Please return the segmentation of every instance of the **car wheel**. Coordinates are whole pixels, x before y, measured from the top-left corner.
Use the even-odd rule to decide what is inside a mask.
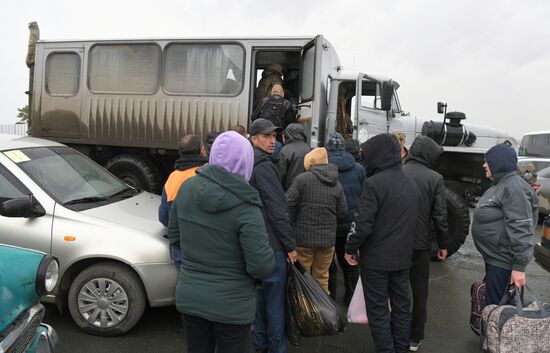
[[[112,262],[103,262],[91,266],[82,271],[71,284],[68,296],[68,304],[70,313],[75,323],[86,332],[100,336],[114,336],[122,334],[130,330],[139,320],[143,314],[146,303],[144,291],[139,277],[125,265]]]
[[[105,168],[130,186],[139,189],[155,193],[158,192],[159,187],[157,170],[153,164],[147,159],[137,155],[129,154],[121,154],[112,158],[106,163]]]
[[[459,250],[469,233],[470,220],[469,209],[463,197],[456,191],[450,188],[446,188],[445,191],[447,211],[447,216],[449,231],[448,256],[450,256]],[[437,261],[437,252],[438,248],[436,239],[436,235],[434,231],[432,231],[432,244],[431,257],[433,261]]]

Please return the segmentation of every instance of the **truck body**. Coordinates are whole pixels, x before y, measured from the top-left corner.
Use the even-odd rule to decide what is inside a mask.
[[[154,39],[63,41],[37,41],[31,101],[31,135],[62,142],[86,154],[132,186],[158,192],[177,157],[178,142],[185,134],[195,134],[205,138],[208,132],[225,131],[238,124],[247,127],[254,107],[254,93],[262,72],[272,64],[280,64],[285,68],[283,82],[286,97],[295,105],[298,114],[313,117],[303,125],[311,147],[323,146],[328,132],[339,131],[347,138],[355,138],[362,142],[378,133],[400,131],[406,134],[409,146],[417,135],[426,134],[442,144],[445,150],[438,168],[451,189],[449,221],[456,230],[456,251],[468,233],[469,215],[463,199],[479,196],[486,182],[482,166],[484,152],[496,143],[508,141],[515,145],[514,137],[494,129],[461,123],[456,117],[449,122],[422,120],[403,111],[397,93],[400,84],[388,78],[360,73],[344,74],[335,48],[321,35],[307,37]]]

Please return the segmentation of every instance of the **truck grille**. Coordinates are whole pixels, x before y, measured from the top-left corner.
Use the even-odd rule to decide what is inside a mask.
[[[14,343],[8,348],[7,353],[22,353],[26,352],[29,345],[32,342],[36,335],[37,329],[44,315],[44,306],[38,304],[21,314],[12,327],[14,332],[18,332],[19,336],[16,338]]]

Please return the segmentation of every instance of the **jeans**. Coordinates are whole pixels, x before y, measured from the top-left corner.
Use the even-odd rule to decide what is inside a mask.
[[[254,344],[256,349],[267,350],[268,353],[287,353],[285,330],[285,306],[286,298],[287,254],[283,251],[275,251],[275,266],[271,275],[262,281],[262,286],[256,291],[256,313],[253,325],[254,339]]]
[[[362,269],[361,276],[371,333],[375,347],[377,353],[405,353],[409,352],[409,341],[411,321],[409,290],[409,269],[394,271],[380,271],[369,269]],[[388,305],[388,299],[391,304],[391,317]]]
[[[496,304],[498,305],[503,298],[505,294],[510,283],[511,275],[511,270],[502,269],[502,268],[492,265],[486,263],[485,266],[486,274],[485,278],[486,288],[486,305]]]
[[[424,339],[424,330],[427,319],[427,308],[428,290],[429,276],[431,257],[431,250],[413,250],[413,264],[410,270],[410,282],[412,290],[413,307],[412,314],[412,321],[410,339],[418,342]]]
[[[182,314],[187,341],[187,353],[240,353],[249,351],[251,343],[251,335],[250,324],[243,325],[227,324],[214,322],[195,316]]]

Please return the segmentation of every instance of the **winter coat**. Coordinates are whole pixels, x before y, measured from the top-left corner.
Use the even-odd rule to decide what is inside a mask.
[[[176,196],[181,184],[189,178],[195,175],[197,168],[207,163],[207,159],[205,157],[198,155],[183,155],[175,162],[175,169],[169,176],[163,188],[161,198],[161,203],[158,209],[158,217],[160,222],[165,226],[167,226],[170,213],[171,205]]]
[[[353,221],[354,215],[359,204],[363,184],[367,177],[364,167],[355,161],[353,155],[346,151],[332,151],[328,153],[329,162],[338,166],[338,179],[342,186],[344,191],[347,203],[348,211],[347,215],[338,222],[337,233],[338,236],[347,236]]]
[[[401,168],[400,148],[396,138],[390,134],[380,134],[369,139],[362,145],[363,153],[363,158],[368,167],[367,173],[369,177],[364,183],[358,210],[344,251],[349,254],[356,254],[359,250],[359,263],[362,268],[383,271],[394,271],[408,269],[412,264],[412,255],[419,197],[416,185],[403,172]]]
[[[334,246],[336,238],[337,219],[347,216],[347,206],[343,188],[338,179],[338,170],[334,164],[315,164],[305,173],[298,175],[286,194],[293,220],[294,230],[297,246],[312,248],[325,248]]]
[[[285,190],[288,190],[296,177],[297,176],[305,171],[304,164],[304,157],[311,149],[309,145],[305,143],[306,139],[302,124],[298,123],[288,125],[284,132],[285,144],[279,154],[277,162],[277,167],[281,176],[281,179]]]
[[[276,167],[270,159],[270,155],[258,148],[254,148],[254,167],[250,181],[250,185],[257,189],[259,192],[262,203],[262,212],[271,247],[276,251],[283,250],[288,253],[294,250],[295,246],[295,240],[293,235],[289,210],[286,200],[284,190],[281,183],[279,173]]]
[[[168,238],[171,244],[179,244],[182,250],[182,263],[176,287],[176,306],[179,312],[217,322],[242,325],[251,323],[255,315],[255,285],[257,281],[270,275],[274,266],[274,254],[269,245],[261,210],[261,202],[257,191],[253,188],[239,175],[228,172],[210,163],[197,170],[197,176],[190,179],[183,184],[172,206],[168,230]]]
[[[524,272],[533,255],[534,233],[538,216],[538,198],[530,185],[514,171],[494,175],[493,185],[482,195],[474,211],[472,226],[472,236],[477,249],[482,255],[486,263],[508,270],[515,270]]]
[[[437,236],[437,241],[439,249],[447,249],[448,245],[449,235],[447,216],[445,189],[443,177],[438,173],[431,169],[436,162],[443,151],[442,147],[429,137],[419,136],[414,141],[410,148],[408,157],[403,168],[403,172],[413,180],[418,188],[420,196],[420,201],[415,235],[414,250],[427,250],[431,248],[431,227],[433,222]]]

